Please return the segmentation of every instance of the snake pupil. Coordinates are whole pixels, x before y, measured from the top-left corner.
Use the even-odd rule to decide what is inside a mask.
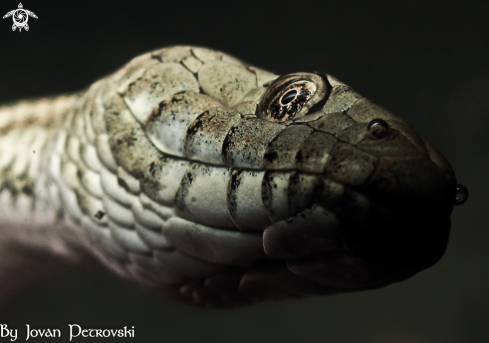
[[[290,90],[289,92],[285,93],[282,97],[280,101],[281,105],[286,105],[288,104],[296,98],[298,92],[296,91],[298,90]]]

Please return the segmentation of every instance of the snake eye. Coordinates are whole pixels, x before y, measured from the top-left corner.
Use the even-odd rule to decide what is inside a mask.
[[[261,98],[257,113],[258,117],[274,122],[282,122],[287,120],[301,117],[309,113],[310,108],[321,102],[325,102],[329,88],[329,86],[323,77],[315,74],[307,73],[295,73],[282,76],[272,82],[267,90]]]
[[[381,119],[373,119],[368,125],[368,130],[372,135],[374,137],[379,139],[385,136],[389,130],[389,126],[387,122]]]

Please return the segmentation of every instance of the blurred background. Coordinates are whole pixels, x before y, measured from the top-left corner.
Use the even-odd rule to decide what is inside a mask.
[[[62,341],[68,340],[68,324],[78,324],[86,328],[116,328],[135,325],[135,337],[130,342],[281,342],[489,342],[489,157],[489,1],[414,1],[269,1],[121,1],[77,2],[24,0],[24,8],[34,12],[39,19],[29,18],[30,31],[11,31],[12,18],[0,20],[0,102],[80,91],[98,79],[116,70],[134,56],[160,47],[185,44],[209,47],[229,53],[251,64],[276,73],[320,70],[333,75],[404,119],[422,136],[434,144],[452,164],[459,180],[470,190],[469,202],[453,210],[450,242],[445,255],[438,264],[406,281],[386,288],[362,293],[265,303],[238,310],[206,310],[193,308],[155,297],[107,273],[69,272],[50,279],[33,288],[10,306],[3,322],[19,330],[19,339],[25,339],[25,324],[40,328],[60,328],[63,333]],[[0,16],[18,7],[17,1],[3,0],[0,6]],[[106,338],[104,342],[119,341]]]

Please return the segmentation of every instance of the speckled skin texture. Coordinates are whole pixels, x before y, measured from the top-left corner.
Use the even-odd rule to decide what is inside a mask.
[[[234,306],[260,300],[355,291],[381,287],[407,278],[439,261],[446,247],[455,192],[455,175],[444,158],[400,119],[327,74],[311,74],[314,93],[296,114],[279,119],[267,115],[267,92],[281,92],[279,76],[248,65],[228,55],[203,48],[173,46],[139,56],[111,76],[97,82],[82,94],[11,105],[0,108],[0,171],[1,225],[6,238],[25,249],[44,249],[65,260],[79,261],[93,255],[111,270],[148,290],[199,306]],[[383,119],[388,126],[381,136],[373,135],[368,123],[374,119]],[[322,107],[310,111],[317,102]]]

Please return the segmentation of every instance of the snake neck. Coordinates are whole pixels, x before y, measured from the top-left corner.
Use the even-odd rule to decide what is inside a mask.
[[[26,101],[0,106],[0,290],[0,310],[11,300],[13,295],[17,295],[30,285],[70,265],[91,266],[93,261],[83,248],[77,239],[77,232],[64,215],[64,209],[60,202],[60,184],[53,172],[53,163],[59,157],[56,153],[63,128],[72,116],[73,107],[79,95],[71,95],[30,101]]]
[[[63,127],[71,116],[73,106],[79,95],[71,95],[16,103],[0,107],[0,229],[2,233],[1,246],[18,247],[23,251],[27,249],[48,252],[65,257],[73,257],[73,249],[67,246],[74,239],[67,239],[65,229],[69,224],[64,219],[62,208],[54,200],[58,199],[59,186],[55,176],[50,170],[59,137]]]

